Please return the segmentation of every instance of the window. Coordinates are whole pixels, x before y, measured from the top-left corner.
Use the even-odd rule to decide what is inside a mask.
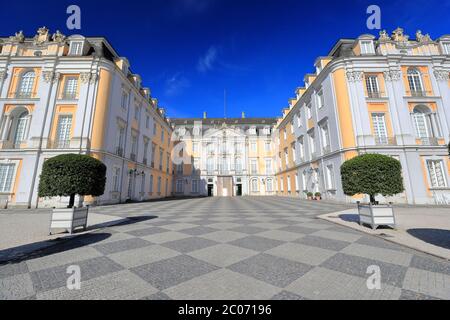
[[[209,154],[213,154],[214,152],[214,144],[212,143],[208,143],[207,146],[207,150]]]
[[[444,42],[442,43],[443,53],[446,55],[450,55],[450,42]]]
[[[304,145],[304,139],[302,135],[300,138],[299,136],[298,142],[299,146],[299,150],[300,160],[304,160],[304,152],[305,154]]]
[[[148,164],[146,163],[147,161],[147,155],[148,151],[149,143],[150,142],[146,141],[144,143],[144,155],[143,153],[144,164]]]
[[[300,127],[302,126],[301,119],[301,113],[299,112],[297,116],[297,126]]]
[[[270,141],[266,141],[265,144],[265,152],[267,153],[271,151],[271,143]]]
[[[333,165],[328,165],[326,168],[326,173],[327,185],[327,189],[330,190],[334,190],[335,188],[334,184],[335,182],[334,174]]]
[[[162,148],[160,148],[159,153],[159,170],[162,171],[163,169],[163,152]]]
[[[444,165],[442,160],[427,160],[427,166],[428,168],[431,185],[432,188],[443,188],[447,187],[447,183],[445,175]]]
[[[302,182],[303,190],[306,191],[307,189],[307,172],[305,171],[303,171],[302,176]]]
[[[252,179],[251,182],[251,191],[256,193],[257,191],[258,193],[258,180],[256,179]]]
[[[284,192],[284,180],[282,176],[280,179],[280,191],[283,192]]]
[[[183,164],[178,164],[177,167],[177,174],[182,175],[183,173]]]
[[[153,193],[153,183],[154,179],[152,174],[150,177],[150,185],[149,192],[152,193]]]
[[[153,142],[152,144],[151,157],[151,167],[154,167],[155,158],[156,146]]]
[[[251,159],[251,174],[256,174],[258,173],[257,166],[257,160],[255,159]]]
[[[142,195],[145,191],[145,185],[146,175],[147,174],[143,173],[141,179],[141,188],[140,192]]]
[[[242,174],[242,162],[241,158],[237,157],[235,160],[235,170],[237,174]]]
[[[83,42],[79,41],[72,41],[70,45],[69,55],[73,55],[78,56],[82,55],[83,46]]]
[[[15,164],[7,164],[4,163],[0,164],[0,192],[7,193],[11,192],[12,184],[13,177],[15,169]]]
[[[157,131],[157,125],[154,118],[153,119],[153,135],[156,135]]]
[[[323,90],[320,90],[318,93],[318,107],[319,109],[323,107],[324,107],[325,104],[324,99]]]
[[[273,180],[271,179],[267,179],[266,182],[266,190],[268,193],[272,193],[273,191]]]
[[[199,193],[199,180],[192,180],[192,193]]]
[[[29,116],[27,111],[23,111],[19,116],[17,120],[17,123],[15,131],[13,143],[14,143],[14,147],[20,147],[20,145],[24,142],[26,134],[26,132],[28,124],[28,120]]]
[[[200,170],[200,158],[194,158],[193,165],[193,170],[195,171]]]
[[[150,118],[147,114],[145,123],[146,129],[149,129],[150,125]]]
[[[193,152],[196,153],[198,152],[198,148],[199,144],[198,142],[194,142],[193,145]]]
[[[290,123],[291,134],[294,134],[294,121],[293,119]]]
[[[316,151],[315,144],[315,138],[314,131],[312,131],[307,135],[309,136],[309,140],[310,150],[311,154],[314,155]]]
[[[183,185],[183,180],[179,179],[181,180],[177,180],[176,185],[176,192],[179,193],[183,193],[183,189],[184,183]]]
[[[287,176],[287,190],[290,195],[291,192],[291,181],[290,176]]]
[[[297,159],[296,149],[295,142],[291,144],[293,158],[293,162],[296,163]]]
[[[411,95],[415,96],[419,96],[423,95],[423,89],[421,75],[419,71],[415,68],[409,68],[407,72],[407,77],[411,94]]]
[[[121,102],[121,107],[125,110],[127,109],[128,105],[128,94],[124,92],[123,91]]]
[[[311,103],[308,103],[306,109],[307,114],[307,118],[308,120],[312,118],[312,108]]]
[[[170,169],[170,153],[167,153],[166,160],[167,158],[166,167],[166,172],[169,173]]]
[[[29,71],[23,74],[20,82],[19,89],[17,96],[20,98],[30,98],[32,95],[33,88],[35,79],[35,72],[33,71]]]
[[[78,82],[78,78],[76,77],[67,77],[65,83],[63,95],[63,99],[76,99],[77,95]]]
[[[140,108],[139,106],[135,106],[134,118],[137,122],[139,120],[140,116]]]
[[[379,92],[378,79],[376,75],[370,75],[366,77],[366,86],[369,99],[370,98],[374,98],[379,97]]]
[[[364,40],[360,42],[361,52],[361,54],[374,54],[373,45],[372,41],[368,40]]]
[[[72,123],[72,115],[60,115],[58,119],[57,131],[56,136],[56,147],[59,148],[65,148],[69,147]]]
[[[328,151],[330,144],[330,139],[328,127],[328,123],[325,122],[325,123],[320,126],[322,138],[322,140],[324,151]]]
[[[268,175],[272,174],[272,161],[271,159],[267,159],[265,160],[265,164],[266,174]]]
[[[133,135],[132,134],[131,141],[131,151],[130,158],[132,161],[136,161],[137,149],[137,136]]]
[[[158,177],[157,184],[157,190],[158,194],[161,194],[162,181],[161,177]]]
[[[213,174],[214,170],[214,158],[211,158],[211,157],[207,159],[207,170],[208,174]]]
[[[382,113],[372,113],[372,122],[375,138],[377,144],[386,144],[388,141],[387,131],[385,121],[385,115]]]
[[[286,147],[284,151],[285,163],[287,169],[289,166],[289,157],[288,150]]]
[[[250,146],[251,152],[257,152],[257,145],[256,141],[251,141]]]
[[[165,132],[162,128],[161,133],[161,141],[163,144],[165,137]]]
[[[116,146],[116,154],[120,156],[123,156],[123,147],[125,135],[125,129],[121,126],[119,124],[118,128]]]
[[[298,193],[300,190],[300,188],[299,177],[297,173],[295,176],[295,189]]]
[[[423,140],[440,136],[441,132],[439,126],[439,122],[436,114],[431,112],[431,111],[427,106],[423,105],[417,105],[413,110],[412,116],[417,138],[423,139]]]
[[[228,174],[229,167],[228,163],[228,159],[225,157],[226,158],[221,158],[219,162],[219,170],[220,174]]]

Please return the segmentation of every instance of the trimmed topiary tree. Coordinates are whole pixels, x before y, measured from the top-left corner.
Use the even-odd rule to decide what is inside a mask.
[[[370,196],[370,202],[375,205],[375,196],[380,194],[384,196],[392,196],[400,193],[404,191],[403,180],[401,172],[402,170],[401,163],[397,160],[388,156],[379,154],[365,154],[346,161],[341,167],[341,176],[344,193],[349,196],[353,196],[357,194],[366,194]]]
[[[39,197],[43,197],[66,196],[70,197],[69,208],[73,208],[76,195],[85,196],[101,196],[104,192],[106,180],[106,166],[100,161],[87,155],[71,154],[64,154],[49,159],[44,162],[38,190]]]

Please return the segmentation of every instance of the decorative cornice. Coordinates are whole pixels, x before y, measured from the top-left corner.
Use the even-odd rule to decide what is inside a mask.
[[[55,83],[59,80],[61,75],[59,72],[49,71],[43,71],[42,74],[43,81],[46,83],[51,83],[49,82]]]
[[[363,80],[364,76],[363,72],[359,71],[347,71],[346,74],[347,80],[350,82],[358,82]]]
[[[448,70],[434,70],[433,72],[436,79],[436,80],[441,81],[446,81],[450,80],[450,71]]]
[[[399,70],[391,70],[383,72],[385,80],[388,81],[399,81],[401,78],[401,71]]]
[[[96,82],[99,77],[97,73],[91,73],[90,78],[90,83],[92,84],[96,83]]]
[[[85,72],[81,73],[80,72],[80,77],[81,83],[85,84],[89,82],[91,78],[91,73]]]

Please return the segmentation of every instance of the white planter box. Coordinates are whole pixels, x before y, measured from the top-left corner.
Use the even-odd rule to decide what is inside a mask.
[[[52,234],[52,229],[64,229],[68,231],[68,232],[72,234],[76,228],[83,228],[83,230],[86,230],[87,226],[88,213],[89,207],[81,207],[83,208],[59,209],[53,209],[53,211],[50,225],[50,229],[49,233]]]
[[[373,230],[377,229],[380,226],[388,226],[396,228],[396,224],[394,212],[392,205],[362,205],[358,203],[359,220],[360,225],[366,224],[371,226]]]

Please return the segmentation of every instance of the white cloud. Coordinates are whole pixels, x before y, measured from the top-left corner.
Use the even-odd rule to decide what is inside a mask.
[[[199,59],[197,67],[197,70],[202,73],[206,73],[214,68],[214,64],[216,61],[218,57],[218,51],[216,47],[212,46],[211,46],[206,53],[206,54]]]
[[[165,92],[166,96],[174,96],[178,95],[184,91],[184,90],[190,86],[190,83],[188,79],[181,74],[183,73],[176,73],[176,74],[166,80],[165,87]]]

